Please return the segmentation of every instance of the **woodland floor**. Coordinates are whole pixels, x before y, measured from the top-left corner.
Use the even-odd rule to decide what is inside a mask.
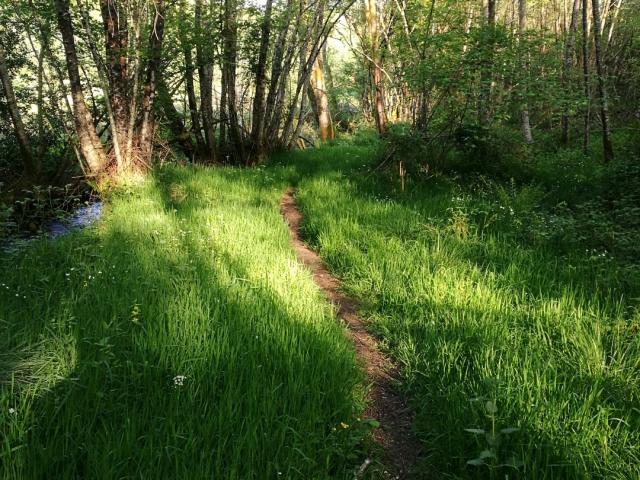
[[[582,158],[567,169],[554,157],[535,165],[550,169],[534,183],[475,174],[436,174],[401,183],[391,173],[378,171],[377,145],[369,137],[276,157],[270,166],[250,169],[166,166],[111,193],[98,225],[54,239],[42,239],[0,257],[0,478],[349,479],[417,478],[500,479],[639,479],[640,451],[640,272],[634,257],[637,236],[629,225],[606,250],[587,243],[607,217],[591,222],[599,205],[590,203],[587,218],[568,195],[597,189],[602,179]]]

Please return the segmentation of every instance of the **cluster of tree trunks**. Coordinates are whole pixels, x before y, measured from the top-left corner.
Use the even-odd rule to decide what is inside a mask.
[[[330,31],[356,1],[284,0],[277,8],[273,0],[267,0],[259,14],[255,55],[240,51],[239,28],[246,12],[237,0],[177,0],[166,5],[164,0],[99,0],[95,5],[85,0],[53,0],[66,66],[66,74],[51,50],[51,34],[45,17],[35,22],[40,38],[33,41],[30,27],[27,32],[38,66],[37,119],[39,147],[34,148],[20,113],[5,52],[0,49],[0,80],[27,176],[40,176],[45,148],[43,110],[45,88],[67,108],[74,127],[62,123],[85,172],[93,176],[109,171],[126,172],[138,166],[151,164],[159,114],[176,143],[190,160],[253,165],[263,161],[269,151],[294,145],[305,122],[314,119],[321,142],[335,137],[326,42]],[[422,80],[410,69],[430,63],[428,44],[438,34],[452,27],[435,25],[436,0],[427,1],[421,36],[416,36],[417,21],[409,13],[408,0],[363,0],[355,18],[358,45],[347,42],[366,69],[361,97],[363,114],[370,116],[380,134],[385,133],[389,119],[410,120],[425,133],[438,106],[449,104],[452,91],[425,76]],[[501,27],[497,0],[477,0],[458,20],[465,39],[459,56],[475,58],[474,85],[466,91],[462,112],[452,116],[453,121],[475,111],[478,125],[490,126],[494,120],[496,106],[509,94],[518,113],[524,143],[533,143],[532,113],[531,58],[533,48],[542,48],[530,42],[529,14],[526,0],[512,0],[511,21],[518,56],[514,78],[505,79],[498,48]],[[583,145],[586,153],[594,112],[602,125],[604,161],[613,159],[606,66],[603,57],[611,44],[623,0],[590,0],[572,0],[566,22],[558,24],[564,36],[561,70],[560,141],[569,143],[572,117],[572,79],[582,76]],[[164,40],[168,8],[180,22],[170,25],[172,53],[178,55],[183,68],[166,74],[166,65],[176,65],[175,57],[168,58]],[[88,51],[98,75],[95,86],[78,56],[76,39],[82,37],[82,59]],[[397,55],[392,39],[400,36],[411,55]],[[91,14],[98,6],[102,30],[95,33],[95,18]],[[96,102],[92,87],[99,86],[105,97]],[[184,98],[184,110],[176,108],[176,97]],[[404,76],[390,76],[388,68],[400,70]],[[45,61],[53,68],[53,76],[44,69]]]

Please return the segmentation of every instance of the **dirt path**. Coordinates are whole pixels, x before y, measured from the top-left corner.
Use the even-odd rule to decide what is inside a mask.
[[[324,291],[337,308],[337,313],[347,324],[358,355],[364,362],[367,375],[371,385],[367,407],[365,413],[367,417],[374,418],[380,422],[380,427],[374,431],[374,439],[383,449],[385,466],[391,470],[392,478],[404,479],[415,460],[418,450],[417,443],[411,431],[411,417],[405,404],[392,385],[396,368],[387,356],[380,351],[377,341],[366,329],[363,321],[357,314],[357,302],[340,291],[340,282],[330,274],[318,254],[311,250],[302,240],[299,233],[299,227],[302,216],[296,205],[294,196],[295,190],[290,187],[282,196],[280,201],[281,211],[290,228],[290,234],[298,257],[312,272],[315,283]]]

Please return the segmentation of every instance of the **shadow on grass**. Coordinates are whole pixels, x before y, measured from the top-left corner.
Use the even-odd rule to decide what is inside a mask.
[[[415,429],[433,454],[419,470],[469,478],[580,478],[621,478],[637,470],[639,455],[637,428],[640,418],[635,404],[640,401],[637,330],[633,317],[638,304],[638,286],[620,265],[596,263],[577,252],[569,258],[543,245],[527,245],[513,238],[495,236],[459,238],[447,227],[453,189],[438,179],[410,186],[404,195],[379,178],[369,179],[357,163],[339,161],[347,147],[320,154],[318,161],[310,158],[298,167],[295,176],[300,179],[300,202],[305,215],[304,232],[353,294],[362,296],[371,324],[403,366],[403,386],[410,394],[416,416]],[[490,429],[484,402],[497,401],[496,421],[499,428],[520,428],[499,446],[464,429]],[[526,463],[519,471],[506,467],[472,467],[465,463],[484,450],[497,450],[499,458],[486,463],[507,463],[512,455]]]
[[[60,289],[57,299],[49,298],[45,307],[34,306],[32,313],[42,308],[25,338],[12,346],[17,350],[29,342],[41,341],[52,333],[50,322],[60,311],[64,313],[74,368],[45,393],[34,396],[23,431],[10,433],[21,448],[0,458],[3,468],[24,478],[316,478],[349,476],[353,461],[346,449],[353,447],[352,440],[331,427],[352,418],[357,408],[359,376],[350,344],[332,318],[331,309],[308,311],[322,302],[281,294],[287,288],[274,288],[271,277],[261,278],[241,249],[231,248],[228,237],[202,244],[199,237],[206,229],[186,233],[189,219],[204,218],[217,198],[191,184],[188,172],[176,170],[156,183],[162,205],[152,205],[145,215],[97,232],[82,232],[64,242],[72,251],[51,247],[30,255],[49,254],[50,265],[38,265],[42,275],[61,276],[59,263],[74,265],[80,250],[85,270],[95,277],[86,288]],[[261,215],[272,180],[217,171],[221,184],[233,189],[237,178],[256,193],[239,202],[237,215]],[[264,247],[279,248],[272,267],[291,268],[286,261],[286,227],[273,228],[273,235],[253,229],[245,233]],[[176,203],[167,187],[174,183],[187,187],[189,198]],[[96,274],[112,265],[119,267],[109,276]],[[279,275],[287,282],[305,278],[293,276]],[[29,322],[27,310],[21,318]]]

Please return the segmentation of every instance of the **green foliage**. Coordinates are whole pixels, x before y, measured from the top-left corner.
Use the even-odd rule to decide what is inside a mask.
[[[373,425],[358,419],[363,405],[363,387],[353,348],[330,305],[314,285],[309,272],[297,263],[277,204],[290,172],[282,169],[168,168],[160,169],[141,182],[113,192],[105,219],[96,227],[52,240],[37,240],[18,252],[0,254],[0,478],[103,478],[150,477],[161,478],[352,478],[353,468],[362,462],[362,440]],[[331,430],[342,422],[350,428]]]
[[[531,160],[511,165],[511,155],[504,154],[484,172],[453,171],[414,178],[402,193],[395,178],[370,172],[378,163],[375,145],[355,147],[342,145],[296,156],[300,175],[298,199],[305,213],[304,233],[343,282],[344,288],[361,299],[365,316],[402,368],[402,387],[407,393],[416,416],[414,426],[428,454],[415,476],[440,475],[450,478],[506,478],[515,479],[588,478],[625,479],[640,476],[640,417],[636,406],[640,400],[638,313],[640,270],[637,260],[626,255],[629,241],[615,235],[605,255],[589,246],[595,222],[578,213],[606,216],[598,196],[608,185],[603,180],[615,170],[634,172],[636,161],[630,156],[627,167],[602,167],[600,161],[561,151],[531,154]],[[634,213],[626,212],[616,231],[639,243],[638,231],[630,227]],[[626,191],[637,192],[637,177],[621,184]],[[558,207],[563,198],[568,207]]]

